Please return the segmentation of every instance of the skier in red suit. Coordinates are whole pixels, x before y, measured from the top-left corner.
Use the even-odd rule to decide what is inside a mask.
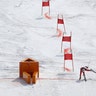
[[[80,75],[79,80],[81,80],[81,76],[83,73],[84,79],[86,82],[87,80],[85,75],[85,71],[91,71],[95,73],[96,73],[94,70],[88,68],[88,66],[84,66],[86,67],[81,67],[80,70]]]

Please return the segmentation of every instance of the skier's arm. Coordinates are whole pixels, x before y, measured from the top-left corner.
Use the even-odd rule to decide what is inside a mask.
[[[95,73],[96,73],[96,71],[95,71],[92,69],[89,70]]]

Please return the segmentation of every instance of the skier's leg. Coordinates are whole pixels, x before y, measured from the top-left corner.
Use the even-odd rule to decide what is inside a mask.
[[[85,74],[85,72],[83,72],[84,80],[87,81]]]
[[[80,73],[79,80],[81,80],[82,70],[80,68]]]

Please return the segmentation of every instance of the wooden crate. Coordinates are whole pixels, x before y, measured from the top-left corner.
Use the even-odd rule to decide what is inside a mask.
[[[23,72],[27,72],[28,73],[32,76],[34,72],[38,72],[38,75],[37,75],[39,78],[39,62],[35,60],[28,58],[20,62],[19,63],[19,77],[23,77]]]

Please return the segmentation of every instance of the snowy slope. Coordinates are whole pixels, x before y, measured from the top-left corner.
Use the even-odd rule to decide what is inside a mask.
[[[95,90],[96,86],[96,78],[94,73],[89,73],[91,72],[86,73],[88,80],[87,82],[81,81],[82,82],[77,82],[77,81],[79,77],[79,70],[81,66],[83,66],[87,65],[91,68],[95,70],[96,70],[96,58],[95,60],[96,54],[96,32],[95,34],[96,26],[95,28],[96,22],[96,1],[94,0],[50,0],[51,5],[50,8],[50,14],[52,19],[48,19],[43,16],[41,16],[41,6],[42,0],[0,0],[0,96],[13,96],[11,95],[18,96],[34,96],[69,96],[77,96],[75,95],[82,96],[93,96],[96,94]],[[56,29],[57,23],[56,25],[57,19],[57,14],[63,14],[67,33],[65,34],[70,34],[71,31],[72,33],[72,48],[74,59],[75,72],[64,72],[63,66],[64,64],[63,55],[63,51],[61,54],[61,37],[57,37]],[[35,85],[28,85],[22,80],[18,78],[19,76],[19,62],[25,58],[29,58],[28,57],[36,59],[40,64],[40,78],[42,79],[37,80],[37,84]],[[66,66],[70,67],[71,66],[71,62],[67,62],[70,63]],[[64,44],[63,48],[68,45]]]

